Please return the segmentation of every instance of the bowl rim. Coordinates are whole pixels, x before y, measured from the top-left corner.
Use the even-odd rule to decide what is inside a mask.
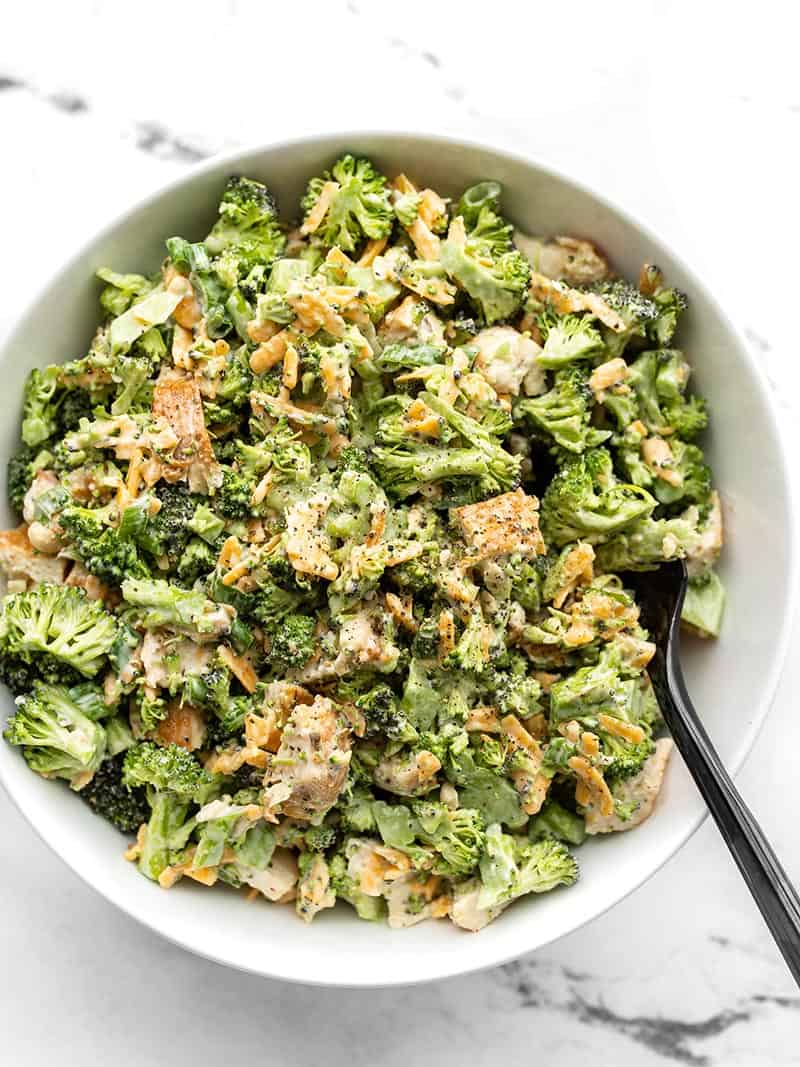
[[[582,179],[532,153],[515,151],[489,137],[389,128],[385,130],[353,127],[266,141],[256,140],[214,155],[191,166],[112,215],[54,269],[16,317],[0,343],[0,356],[18,340],[51,284],[74,268],[95,244],[170,193],[191,184],[204,175],[229,165],[235,172],[238,161],[257,154],[305,145],[336,144],[343,146],[361,139],[434,143],[485,152],[535,170],[586,195],[636,229],[646,238],[668,249],[681,264],[693,288],[701,291],[715,315],[738,345],[774,431],[782,489],[788,520],[787,541],[788,571],[786,581],[788,606],[794,602],[800,576],[797,547],[798,517],[796,494],[789,467],[785,425],[765,373],[755,358],[744,335],[686,255],[652,225]],[[188,939],[175,934],[144,911],[106,891],[93,876],[73,863],[50,833],[28,816],[4,777],[0,765],[0,783],[13,804],[44,843],[84,883],[128,916],[169,942],[204,959],[255,976],[311,986],[343,988],[383,988],[421,984],[484,971],[543,948],[576,931],[622,902],[676,856],[709,816],[705,806],[668,843],[663,857],[631,882],[614,899],[590,911],[569,931],[557,932],[538,941],[534,949],[483,951],[473,963],[449,963],[445,953],[441,963],[416,979],[393,980],[391,975],[362,982],[326,980],[268,967],[257,968],[203,948]],[[788,652],[794,617],[790,606],[783,614],[780,633],[761,692],[757,713],[742,733],[741,741],[726,768],[735,778],[754,747],[772,707]]]

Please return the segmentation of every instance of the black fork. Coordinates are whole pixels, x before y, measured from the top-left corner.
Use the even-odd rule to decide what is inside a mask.
[[[625,585],[634,590],[641,609],[641,620],[657,647],[649,670],[666,724],[757,904],[796,982],[800,985],[800,898],[772,849],[758,823],[744,802],[722,763],[700,720],[688,694],[680,661],[680,616],[687,585],[686,567],[682,561],[668,563],[651,572],[631,572],[624,575]]]

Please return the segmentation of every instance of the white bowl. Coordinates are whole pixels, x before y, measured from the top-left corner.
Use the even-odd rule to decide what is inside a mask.
[[[795,561],[789,479],[765,379],[734,327],[682,258],[638,222],[584,186],[531,161],[478,145],[417,134],[358,133],[324,136],[252,149],[209,161],[136,206],[84,246],[39,295],[0,354],[7,401],[0,433],[3,460],[17,445],[19,402],[25,376],[33,365],[66,360],[86,350],[97,316],[95,269],[105,264],[123,272],[157,268],[164,254],[164,237],[176,234],[200,240],[211,225],[224,179],[236,172],[266,181],[286,214],[294,212],[306,181],[346,149],[371,156],[386,173],[408,172],[448,196],[479,179],[495,179],[503,183],[505,212],[524,232],[581,234],[599,243],[619,272],[635,278],[643,261],[657,262],[670,282],[687,291],[691,302],[678,338],[696,368],[696,385],[712,402],[712,429],[706,445],[724,501],[728,539],[720,570],[730,593],[721,640],[688,646],[684,655],[690,690],[727,766],[736,771],[751,747],[772,699],[786,646]],[[123,838],[65,789],[31,774],[18,751],[0,743],[0,775],[11,797],[49,846],[90,885],[136,919],[180,945],[222,963],[266,976],[330,985],[381,986],[442,978],[501,963],[569,933],[625,897],[661,866],[698,827],[706,811],[678,756],[672,760],[656,811],[640,829],[587,843],[579,852],[582,876],[576,887],[521,901],[477,936],[464,933],[447,922],[429,922],[402,932],[360,921],[343,905],[306,928],[290,908],[246,902],[242,894],[184,884],[167,893],[145,879],[122,858]]]

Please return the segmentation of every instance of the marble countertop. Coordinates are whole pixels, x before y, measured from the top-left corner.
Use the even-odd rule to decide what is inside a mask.
[[[797,448],[796,319],[792,297],[777,303],[775,280],[795,277],[800,89],[795,52],[799,16],[779,0],[765,0],[756,9],[648,2],[530,6],[497,0],[477,18],[466,4],[308,0],[297,10],[241,0],[189,5],[140,0],[133,8],[86,0],[62,4],[29,0],[6,19],[0,49],[0,130],[5,150],[0,176],[0,200],[5,206],[1,334],[36,279],[114,212],[207,155],[243,143],[333,128],[399,127],[457,132],[508,145],[584,176],[642,215],[689,254],[739,321],[775,388],[790,445]],[[22,1067],[90,1061],[129,1067],[207,1062],[223,1051],[227,1062],[351,1063],[406,1064],[425,1047],[427,1063],[485,1065],[557,1056],[562,1067],[577,1067],[594,1051],[619,1067],[788,1065],[799,1062],[800,999],[714,828],[706,823],[676,858],[622,905],[554,946],[492,971],[421,988],[378,991],[322,991],[248,977],[194,958],[139,927],[89,890],[43,846],[4,795],[0,794],[0,950],[5,961],[0,1021],[8,1061]],[[773,713],[737,781],[793,876],[800,879],[800,851],[785,758],[800,742],[793,697],[800,686],[800,632],[797,626]]]

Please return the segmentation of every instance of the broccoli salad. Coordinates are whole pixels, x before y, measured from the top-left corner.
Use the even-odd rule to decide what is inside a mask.
[[[517,898],[574,884],[579,872],[573,852],[589,836],[635,828],[653,810],[670,750],[646,667],[654,653],[624,574],[685,557],[692,578],[684,621],[703,636],[717,636],[725,594],[713,567],[722,545],[721,508],[698,439],[708,422],[704,400],[687,391],[690,366],[676,342],[686,299],[650,264],[632,281],[615,276],[600,250],[582,238],[523,236],[501,215],[499,184],[485,180],[449,200],[401,175],[389,180],[370,161],[346,155],[309,182],[293,226],[282,223],[268,188],[247,176],[228,180],[212,230],[202,241],[168,237],[162,267],[151,275],[100,269],[100,324],[84,356],[32,371],[25,389],[20,447],[8,465],[8,493],[21,523],[0,535],[6,594],[0,605],[0,677],[16,698],[4,735],[36,773],[65,783],[127,838],[126,859],[164,889],[185,878],[292,905],[306,922],[341,898],[362,918],[401,927],[444,916],[465,930],[479,930]]]

